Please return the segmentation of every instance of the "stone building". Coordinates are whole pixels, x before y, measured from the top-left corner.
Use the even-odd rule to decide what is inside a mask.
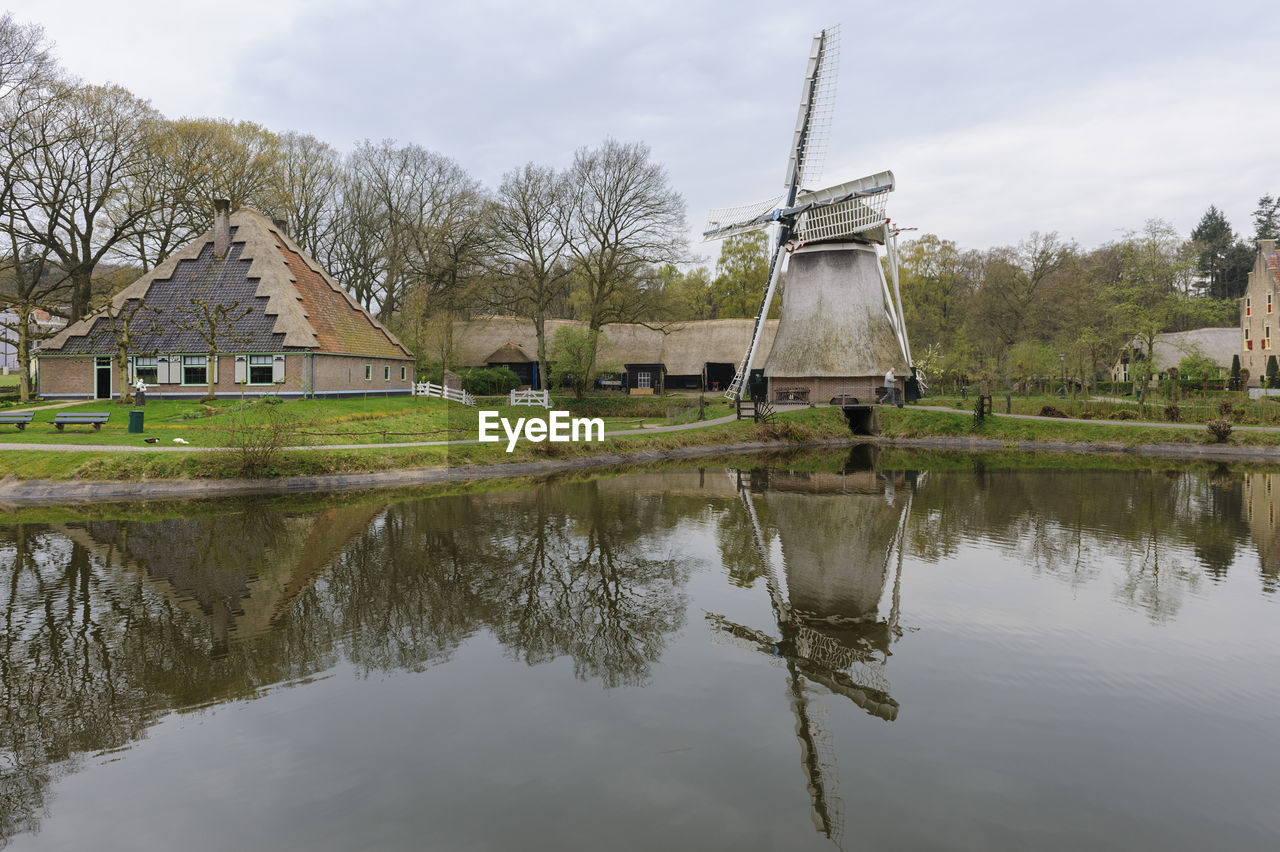
[[[165,398],[204,397],[211,377],[216,396],[264,395],[325,397],[410,394],[415,376],[413,355],[286,235],[282,223],[274,223],[255,211],[243,208],[232,215],[221,201],[213,227],[118,294],[110,307],[117,316],[141,303],[130,324],[129,384],[141,378],[151,394]],[[117,339],[105,309],[71,325],[40,347],[38,393],[45,398],[112,398],[122,393],[116,363]],[[222,308],[223,322],[209,322],[207,316]],[[216,355],[210,358],[210,336],[216,345]]]
[[[1249,371],[1251,386],[1258,386],[1265,374],[1268,358],[1275,353],[1275,341],[1280,338],[1280,286],[1280,260],[1276,253],[1276,240],[1259,240],[1259,249],[1254,268],[1249,274],[1245,296],[1240,301],[1240,319],[1239,346],[1241,353],[1241,366]]]

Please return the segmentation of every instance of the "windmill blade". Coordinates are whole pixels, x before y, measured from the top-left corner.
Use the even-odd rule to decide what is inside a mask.
[[[736,400],[740,398],[749,376],[751,367],[760,339],[769,308],[780,279],[782,263],[787,249],[785,240],[787,231],[785,226],[771,260],[768,284],[754,323],[751,341],[743,360],[740,364],[734,378],[725,394],[726,399]]]
[[[720,239],[736,234],[765,229],[774,222],[784,197],[780,195],[767,200],[745,205],[713,209],[709,211],[706,226],[703,233],[704,241]]]
[[[839,49],[839,25],[825,29],[814,37],[805,76],[797,119],[784,184],[793,200],[795,189],[804,184],[814,182],[821,174],[834,105],[838,75]]]
[[[806,242],[845,237],[862,234],[874,241],[883,243],[887,241],[885,207],[887,196],[894,188],[894,178],[891,170],[879,173],[814,192],[806,192],[799,195],[793,207],[782,211],[782,215],[795,215],[795,233]]]

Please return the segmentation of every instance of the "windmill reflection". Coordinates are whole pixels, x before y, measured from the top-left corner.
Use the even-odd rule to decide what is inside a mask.
[[[775,623],[769,631],[736,623],[719,614],[707,613],[706,618],[715,634],[737,645],[758,650],[786,669],[788,700],[796,720],[796,729],[816,829],[842,847],[844,824],[833,738],[822,724],[823,713],[812,705],[809,682],[850,700],[868,714],[887,721],[896,719],[899,708],[884,673],[891,643],[901,632],[898,624],[902,547],[908,503],[897,498],[908,478],[900,472],[876,473],[874,452],[855,448],[843,473],[738,472],[739,491]],[[771,521],[780,546],[784,571],[775,570],[770,539],[757,511],[758,503]],[[883,620],[877,614],[892,565],[894,570],[889,615]]]

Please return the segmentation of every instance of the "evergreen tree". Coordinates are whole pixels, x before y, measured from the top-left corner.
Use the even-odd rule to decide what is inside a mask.
[[[1265,383],[1268,388],[1275,388],[1280,387],[1280,364],[1277,363],[1277,359],[1275,355],[1271,355],[1268,359],[1266,368]]]
[[[1190,236],[1195,245],[1198,272],[1207,285],[1208,293],[1213,299],[1238,298],[1242,296],[1247,285],[1247,274],[1252,265],[1252,253],[1242,242],[1237,239],[1224,215],[1212,204]],[[1249,253],[1249,266],[1242,266],[1242,249]]]
[[[1258,205],[1253,214],[1254,234],[1254,241],[1265,239],[1280,239],[1280,197],[1273,197],[1268,194],[1259,198]]]
[[[1239,354],[1234,353],[1230,373],[1230,390],[1239,390],[1241,383],[1241,367]]]

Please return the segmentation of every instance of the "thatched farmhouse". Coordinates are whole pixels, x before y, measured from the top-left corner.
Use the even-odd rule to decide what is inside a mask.
[[[411,353],[287,236],[281,223],[273,223],[254,210],[242,209],[231,215],[223,201],[215,213],[215,226],[118,294],[109,307],[68,327],[40,348],[37,392],[48,398],[110,398],[121,394],[115,361],[123,324],[128,319],[129,384],[142,378],[151,393],[165,397],[204,397],[211,383],[216,396],[264,395],[328,397],[361,394],[409,394],[412,388],[415,364]]]
[[[676,389],[725,391],[735,375],[737,364],[750,343],[754,320],[745,318],[671,323],[659,327],[635,323],[606,324],[602,329],[604,340],[597,357],[597,367],[608,373],[617,373],[621,387],[631,393],[656,393]],[[537,342],[533,322],[522,318],[504,316],[480,318],[456,325],[453,335],[454,360],[461,367],[506,366],[515,371],[524,383],[535,387]],[[753,367],[760,368],[772,346],[778,323],[768,319],[762,333],[763,337]],[[563,326],[581,326],[580,321],[548,320],[546,330],[548,341]]]
[[[1153,348],[1153,362],[1151,376],[1153,381],[1164,377],[1171,366],[1176,368],[1185,357],[1196,355],[1205,357],[1217,364],[1223,376],[1229,373],[1234,356],[1239,354],[1239,332],[1233,328],[1212,327],[1180,332],[1163,333],[1155,336]],[[1115,382],[1126,382],[1135,380],[1138,376],[1137,361],[1145,355],[1142,342],[1135,339],[1130,346],[1125,348],[1111,369],[1111,379]]]
[[[1275,321],[1280,315],[1280,256],[1276,255],[1276,240],[1259,240],[1259,249],[1254,268],[1249,274],[1245,296],[1240,301],[1240,328],[1237,345],[1241,355],[1241,366],[1250,372],[1250,385],[1259,386],[1264,375],[1269,357],[1276,354],[1274,340],[1280,339],[1280,325]]]

